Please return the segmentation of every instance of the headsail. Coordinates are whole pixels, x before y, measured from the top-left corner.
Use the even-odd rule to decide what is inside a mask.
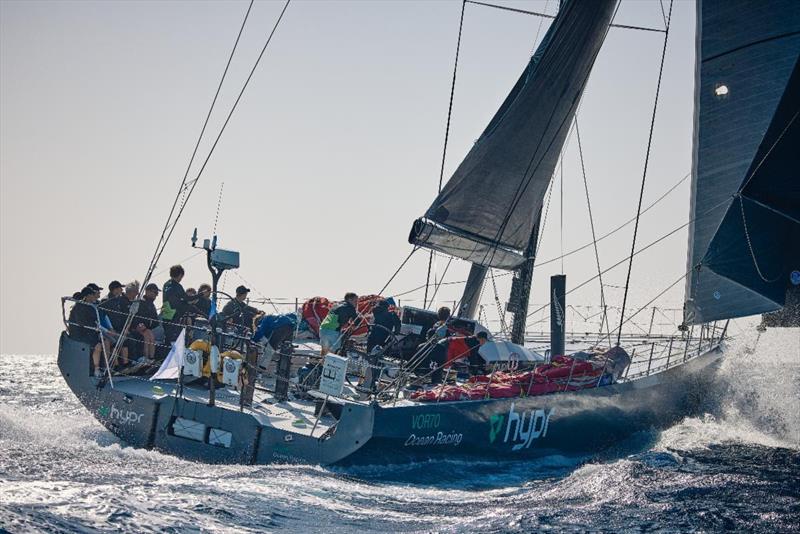
[[[742,0],[698,0],[698,15],[694,153],[690,237],[688,260],[691,271],[687,281],[686,322],[692,324],[750,315],[778,309],[784,304],[787,289],[792,283],[792,272],[800,269],[800,181],[798,177],[800,137],[800,85],[798,61],[800,54],[800,3],[795,0],[772,0],[761,2]]]
[[[525,251],[542,205],[542,201],[597,54],[605,38],[617,0],[568,0],[562,2],[560,10],[539,47],[508,96],[487,127],[424,216],[415,222],[409,237],[410,243],[458,257],[476,264],[504,269],[517,269],[525,260]]]

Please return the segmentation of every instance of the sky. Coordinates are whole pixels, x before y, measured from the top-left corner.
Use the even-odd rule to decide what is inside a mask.
[[[443,1],[293,1],[208,164],[157,269],[156,281],[161,285],[171,264],[182,263],[186,269],[185,288],[209,281],[203,258],[189,246],[193,228],[204,238],[216,231],[220,246],[241,251],[242,266],[223,280],[228,293],[242,282],[252,289],[251,298],[272,297],[289,304],[317,294],[339,299],[346,292],[377,293],[412,250],[406,239],[414,219],[422,215],[435,197],[441,161],[461,2]],[[248,2],[0,1],[0,353],[55,353],[62,325],[60,300],[90,282],[142,280],[247,8]],[[578,115],[596,232],[599,236],[635,216],[664,34],[613,28],[599,54]],[[470,4],[466,6],[445,172],[449,177],[507,95],[551,20]],[[694,2],[675,1],[644,197],[646,206],[684,178],[691,169],[694,66]],[[591,241],[586,199],[574,135],[564,149],[563,185],[558,172],[537,259],[543,262]],[[256,0],[199,154],[202,162],[284,3]],[[685,274],[687,235],[685,228],[634,259],[629,308],[635,311]],[[641,219],[638,244],[645,245],[688,221],[689,180],[685,180]],[[623,0],[616,23],[663,28],[659,2]],[[404,293],[424,283],[429,253],[419,250],[383,294]],[[497,271],[494,286],[488,280],[482,300],[487,320],[494,329],[508,293],[509,277]],[[569,289],[597,274],[592,247],[563,259]],[[601,266],[610,267],[630,252],[632,225],[598,244]],[[561,260],[535,269],[531,311],[547,302],[549,276],[563,271]],[[436,280],[463,281],[469,266],[461,260],[434,259]],[[609,306],[621,305],[626,268],[620,267],[604,275]],[[599,304],[599,285],[594,281],[567,297],[574,311]],[[555,14],[556,0],[498,1],[501,5]],[[684,297],[680,282],[656,302],[664,309],[680,309]],[[461,285],[441,285],[434,307],[459,299]],[[401,304],[422,305],[422,291],[400,295]],[[660,324],[672,329],[668,311]],[[648,311],[635,319],[647,324]]]

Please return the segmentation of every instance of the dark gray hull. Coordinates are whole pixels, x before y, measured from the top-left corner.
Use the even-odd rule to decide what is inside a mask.
[[[633,381],[583,391],[522,398],[416,404],[399,402],[396,406],[345,402],[336,431],[317,437],[277,426],[272,419],[256,412],[220,406],[208,407],[205,397],[176,399],[142,378],[116,379],[114,388],[107,385],[98,390],[89,374],[89,347],[61,335],[58,365],[70,388],[93,415],[114,434],[132,446],[150,448],[185,458],[207,462],[244,463],[301,462],[313,464],[399,462],[441,455],[462,455],[517,457],[596,452],[642,429],[663,428],[693,412],[723,354],[718,346],[678,366]],[[177,437],[169,430],[177,416],[232,434],[229,447]]]

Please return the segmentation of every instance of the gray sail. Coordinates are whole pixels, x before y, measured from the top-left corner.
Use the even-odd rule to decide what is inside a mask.
[[[569,0],[564,2],[541,44],[508,96],[487,127],[423,217],[415,221],[409,239],[410,243],[461,258],[476,264],[504,269],[515,269],[525,261],[525,251],[535,222],[541,209],[543,197],[556,165],[583,90],[612,18],[616,0]]]
[[[796,0],[773,0],[757,2],[746,0],[698,0],[694,156],[688,265],[686,322],[692,324],[751,315],[778,309],[784,304],[787,288],[793,284],[793,272],[800,270],[800,180],[798,176],[798,102],[800,95],[798,80],[798,58],[800,54],[800,3]]]

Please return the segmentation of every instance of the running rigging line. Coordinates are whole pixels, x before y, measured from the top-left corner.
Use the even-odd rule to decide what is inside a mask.
[[[670,24],[673,5],[673,0],[670,0],[669,13],[668,11],[667,22],[662,51],[657,85],[652,114],[645,160],[637,208],[637,212],[632,241],[631,250],[631,255],[628,267],[620,319],[620,324],[617,339],[617,345],[621,344],[620,343],[629,288],[633,259],[639,224],[642,203],[649,161],[651,149],[656,116],[664,65],[669,33]]]
[[[180,187],[158,242],[137,298],[140,299],[146,286],[149,282],[161,256],[200,178],[227,126],[273,37],[288,7],[291,0],[287,0],[247,78],[244,83],[202,165],[190,187],[186,180],[209,121],[227,73],[252,7],[254,1],[251,0],[230,55],[227,62],[202,128]],[[113,365],[121,347],[122,340],[130,325],[136,311],[133,307],[128,315],[122,334],[114,347],[111,364]],[[176,215],[175,210],[180,200],[180,206]]]
[[[455,87],[456,83],[457,70],[460,48],[462,34],[466,0],[462,0],[462,4],[457,42],[451,87],[443,148],[437,194],[441,193],[449,136]],[[429,255],[429,259],[426,280],[424,301],[423,302],[423,308],[427,308],[427,301],[429,285],[434,252],[431,248]]]

